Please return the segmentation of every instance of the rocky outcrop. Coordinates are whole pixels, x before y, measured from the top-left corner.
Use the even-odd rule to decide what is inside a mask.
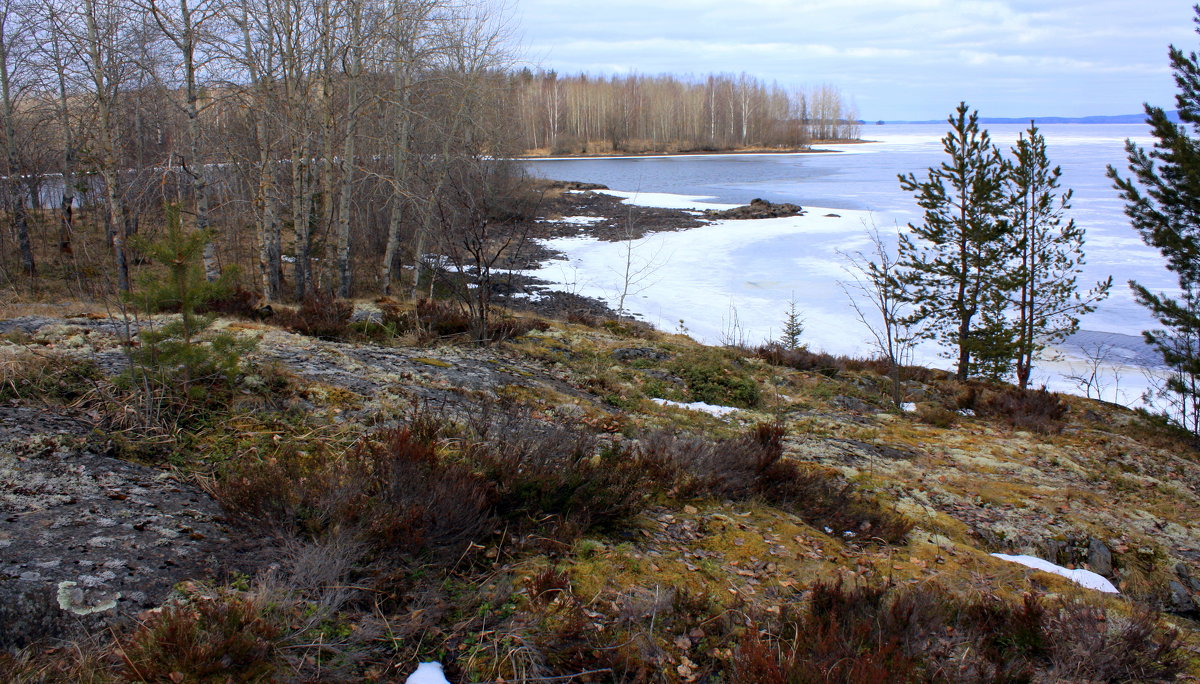
[[[77,630],[103,627],[160,604],[178,582],[247,568],[225,562],[232,558],[246,559],[221,521],[219,508],[204,492],[168,472],[107,457],[89,437],[92,428],[86,421],[30,407],[0,407],[0,648],[14,648],[40,639],[67,636]]]
[[[750,204],[726,210],[708,210],[703,213],[706,219],[758,219],[786,217],[804,215],[804,209],[798,205],[787,203],[774,203],[757,198],[752,200]]]

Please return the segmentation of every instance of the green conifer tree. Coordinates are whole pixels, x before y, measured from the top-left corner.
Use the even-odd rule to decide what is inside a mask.
[[[1110,165],[1108,173],[1126,204],[1125,213],[1146,244],[1159,250],[1178,282],[1179,296],[1155,293],[1133,280],[1128,281],[1136,300],[1150,311],[1163,328],[1144,332],[1145,340],[1159,351],[1171,372],[1160,396],[1168,401],[1168,418],[1195,433],[1200,433],[1200,141],[1190,134],[1200,134],[1200,60],[1195,52],[1186,53],[1171,45],[1169,58],[1179,92],[1175,97],[1181,123],[1173,123],[1162,108],[1146,105],[1147,122],[1156,141],[1149,151],[1128,140],[1126,146],[1131,178],[1125,178]],[[1200,27],[1200,6],[1195,21]]]
[[[804,318],[798,309],[796,300],[793,294],[784,318],[783,328],[778,343],[788,350],[797,350],[803,346],[801,339],[804,329]]]
[[[199,307],[228,290],[232,272],[227,272],[215,282],[207,281],[200,260],[210,236],[207,231],[184,231],[178,205],[171,204],[166,207],[166,232],[156,241],[135,240],[134,244],[144,255],[165,268],[165,272],[149,274],[141,281],[136,300],[147,313],[179,311],[178,318],[157,326],[144,326],[139,335],[140,346],[134,351],[131,378],[143,391],[147,415],[170,416],[177,419],[191,413],[200,404],[218,404],[232,387],[241,366],[241,356],[254,346],[230,334],[207,332],[216,317],[197,313]]]
[[[929,170],[925,180],[910,174],[898,176],[903,189],[914,193],[919,205],[924,211],[922,224],[909,224],[909,234],[902,235],[899,247],[897,289],[903,299],[912,304],[913,312],[908,320],[926,339],[936,339],[951,351],[960,381],[975,373],[997,378],[1007,373],[1012,365],[1012,330],[1004,316],[1008,293],[1014,286],[1006,268],[1015,248],[1006,216],[1006,163],[978,122],[978,115],[963,102],[948,119],[951,129],[941,141],[949,160]]]
[[[1032,122],[1030,128],[1018,137],[1008,175],[1008,193],[1010,197],[1010,224],[1017,240],[1017,260],[1013,274],[1016,285],[1013,295],[1016,328],[1014,337],[1017,382],[1022,389],[1028,386],[1034,361],[1046,346],[1059,342],[1079,329],[1079,317],[1095,309],[1095,304],[1108,296],[1113,278],[1099,282],[1086,293],[1080,293],[1077,286],[1077,277],[1084,262],[1084,231],[1065,215],[1070,208],[1071,190],[1060,191],[1061,168],[1050,164],[1045,138]]]

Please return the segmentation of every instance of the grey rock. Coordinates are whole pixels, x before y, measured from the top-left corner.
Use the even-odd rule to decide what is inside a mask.
[[[1100,540],[1096,538],[1091,538],[1088,544],[1087,561],[1088,565],[1092,571],[1109,578],[1113,577],[1112,554],[1106,545]]]
[[[1192,598],[1191,592],[1179,582],[1173,580],[1169,582],[1170,602],[1170,611],[1181,613],[1191,613],[1197,610],[1196,605]]]
[[[41,409],[0,406],[0,541],[0,649],[19,647],[40,639],[51,639],[104,628],[161,603],[181,580],[210,578],[232,570],[250,571],[254,556],[226,530],[218,504],[191,483],[160,470],[107,457],[88,438],[91,428],[86,422]]]

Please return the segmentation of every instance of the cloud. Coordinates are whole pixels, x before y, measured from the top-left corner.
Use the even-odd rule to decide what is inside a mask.
[[[733,4],[725,0],[611,0],[602,5],[558,0],[520,0],[519,17],[531,53],[546,67],[561,71],[667,73],[745,72],[792,87],[829,81],[860,102],[863,115],[872,118],[941,118],[943,103],[967,98],[987,115],[1014,116],[1136,112],[1143,101],[1170,102],[1174,86],[1166,67],[1166,45],[1195,46],[1190,9],[1183,3],[1131,3],[1126,0],[901,0],[744,0]]]

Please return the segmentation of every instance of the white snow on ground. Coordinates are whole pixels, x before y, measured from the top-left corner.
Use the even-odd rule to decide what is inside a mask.
[[[1072,570],[1033,556],[1023,555],[1010,555],[995,553],[991,555],[1002,560],[1020,564],[1028,567],[1064,577],[1086,588],[1092,589],[1106,593],[1119,593],[1115,586],[1107,579],[1096,573],[1087,570],[1079,569]]]
[[[652,401],[664,406],[669,406],[708,413],[717,417],[722,417],[739,409],[732,407],[713,405],[702,402],[685,403],[659,398],[653,398]]]
[[[634,192],[611,190],[604,190],[599,193],[622,198],[625,203],[640,206],[697,211],[714,210],[719,211],[735,208],[740,205],[720,203],[705,202],[712,197],[699,195],[693,196],[666,193]]]
[[[552,220],[550,219],[541,219],[541,222],[550,223],[562,223],[576,225],[589,226],[604,221],[605,217],[595,216],[570,216]]]

